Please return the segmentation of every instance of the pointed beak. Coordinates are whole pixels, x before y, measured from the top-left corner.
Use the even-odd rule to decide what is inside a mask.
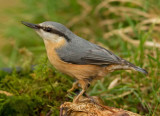
[[[21,23],[28,27],[29,27],[33,29],[40,29],[41,27],[39,25],[26,22],[22,21],[21,22]]]

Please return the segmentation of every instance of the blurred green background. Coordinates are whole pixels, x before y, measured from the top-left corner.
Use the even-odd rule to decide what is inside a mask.
[[[47,59],[44,45],[42,39],[32,30],[21,24],[21,21],[25,21],[33,23],[40,23],[48,20],[62,23],[78,35],[92,42],[102,46],[112,51],[121,57],[139,66],[145,68],[149,73],[148,77],[137,72],[129,71],[116,71],[108,75],[100,81],[98,81],[91,86],[87,92],[90,95],[100,96],[106,105],[124,109],[148,116],[156,116],[160,115],[160,36],[160,1],[158,0],[79,0],[5,0],[0,0],[0,68],[7,67],[12,67],[14,71],[10,74],[0,71],[0,116],[42,115],[42,116],[50,113],[54,116],[58,115],[60,104],[65,101],[71,101],[75,94],[68,95],[67,91],[71,86],[74,79],[71,78],[57,71],[52,67]],[[22,71],[18,73],[14,69],[16,66],[23,67]],[[30,66],[36,65],[35,71],[30,71]]]

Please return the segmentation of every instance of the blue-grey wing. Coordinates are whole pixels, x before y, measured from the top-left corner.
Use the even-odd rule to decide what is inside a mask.
[[[81,42],[80,40],[78,43],[73,43],[71,44],[70,42],[70,45],[66,45],[66,46],[60,49],[57,49],[57,52],[61,59],[66,62],[74,64],[80,64],[85,65],[89,64],[100,65],[119,64],[121,63],[121,58],[117,56],[111,52],[106,49],[91,43],[87,41],[86,41],[82,43]]]
[[[94,49],[88,50],[86,55],[80,58],[88,64],[103,65],[117,64],[121,64],[121,58],[117,56],[111,52],[106,49],[99,47],[98,49]]]
[[[119,64],[121,62],[121,58],[117,56],[111,52],[104,48],[90,42],[86,40],[81,38],[69,31],[65,34],[69,37],[72,38],[70,42],[67,42],[65,46],[64,46],[59,49],[57,49],[57,52],[60,58],[64,61],[69,63],[78,64],[89,64],[102,65],[115,64]]]

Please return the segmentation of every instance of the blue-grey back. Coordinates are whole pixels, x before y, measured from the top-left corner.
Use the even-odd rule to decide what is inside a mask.
[[[64,46],[59,49],[56,50],[58,54],[63,61],[75,64],[89,64],[104,65],[120,63],[121,60],[122,59],[115,55],[111,52],[101,47],[86,40],[81,38],[73,33],[69,30],[67,30],[66,32],[65,30],[66,37],[67,35],[70,39],[70,41]]]

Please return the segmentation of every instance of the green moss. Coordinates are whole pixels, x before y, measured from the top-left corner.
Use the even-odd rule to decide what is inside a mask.
[[[52,111],[53,109],[54,115],[58,115],[59,110],[58,110],[61,103],[65,101],[66,97],[67,91],[71,86],[71,79],[67,78],[61,74],[57,72],[56,74],[55,71],[48,62],[47,58],[45,57],[41,57],[43,58],[40,58],[39,64],[35,66],[35,71],[24,75],[22,73],[18,74],[14,72],[10,75],[7,75],[1,80],[0,87],[4,90],[13,94],[13,96],[9,96],[7,97],[2,94],[0,94],[0,100],[1,98],[0,105],[0,114],[2,115],[9,116],[13,114],[16,116],[26,115],[35,115],[49,112],[50,108]]]
[[[18,96],[4,97],[3,99],[3,103],[1,103],[0,111],[0,115],[3,116],[21,116],[36,115],[37,112],[36,111],[41,104],[41,102],[36,99],[32,98],[28,96],[24,96],[24,95],[22,96]]]

